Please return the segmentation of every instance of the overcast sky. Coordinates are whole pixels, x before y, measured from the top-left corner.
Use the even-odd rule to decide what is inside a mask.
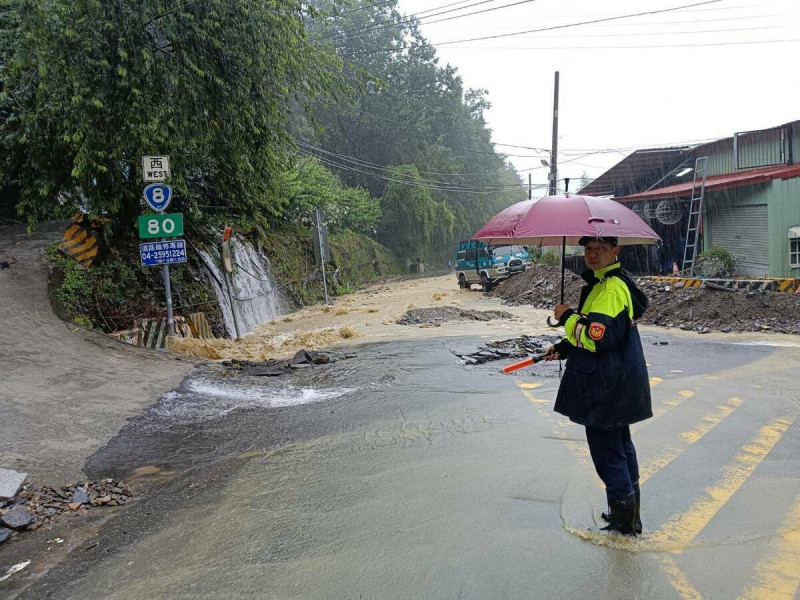
[[[560,92],[559,177],[579,177],[584,170],[595,177],[635,148],[725,137],[735,132],[764,128],[800,118],[800,0],[721,0],[686,9],[510,37],[446,44],[451,41],[511,33],[636,13],[663,10],[695,3],[689,0],[503,0],[399,0],[400,12],[419,14],[423,33],[436,47],[442,62],[456,66],[467,87],[487,88],[493,107],[486,115],[496,143],[550,148],[554,71],[560,70]],[[519,170],[540,166],[540,157],[510,157]],[[534,183],[546,182],[546,169],[533,170]],[[496,146],[508,154],[535,154],[529,150]],[[581,156],[592,150],[611,148],[622,151]],[[461,14],[495,8],[499,9],[454,19]]]

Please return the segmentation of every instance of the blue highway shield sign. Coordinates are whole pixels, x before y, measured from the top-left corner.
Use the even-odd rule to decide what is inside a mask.
[[[167,241],[142,243],[139,244],[141,263],[144,266],[149,266],[170,264],[187,262],[186,247],[185,240],[181,239]]]
[[[170,203],[172,194],[171,186],[159,183],[155,183],[145,187],[144,192],[144,196],[147,203],[153,210],[160,212],[166,210]]]

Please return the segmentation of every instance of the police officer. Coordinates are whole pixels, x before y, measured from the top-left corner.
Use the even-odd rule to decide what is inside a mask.
[[[618,259],[619,249],[617,237],[594,238],[584,237],[578,243],[584,247],[584,257],[588,269],[581,276],[588,284],[582,289],[577,311],[564,304],[555,306],[555,317],[565,329],[566,337],[546,350],[548,360],[568,359],[555,404],[555,411],[567,416],[574,422],[585,426],[588,444],[595,469],[605,485],[610,512],[602,514],[609,524],[601,530],[633,535],[641,533],[639,477],[637,458],[629,427],[633,423],[652,417],[649,378],[636,322],[647,308],[647,298],[636,286],[629,273],[623,270]]]

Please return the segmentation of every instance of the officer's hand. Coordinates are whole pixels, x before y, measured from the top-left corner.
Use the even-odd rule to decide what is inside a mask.
[[[564,312],[570,309],[570,306],[567,304],[556,304],[554,311],[554,315],[556,320],[560,320]]]
[[[544,360],[551,361],[560,359],[559,353],[554,350],[554,345],[551,345],[546,348],[544,355]]]

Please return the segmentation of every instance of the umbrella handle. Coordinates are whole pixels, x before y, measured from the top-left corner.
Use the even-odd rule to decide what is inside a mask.
[[[560,327],[559,323],[557,322],[551,322],[551,318],[549,315],[547,318],[547,325],[553,328],[557,328]]]

